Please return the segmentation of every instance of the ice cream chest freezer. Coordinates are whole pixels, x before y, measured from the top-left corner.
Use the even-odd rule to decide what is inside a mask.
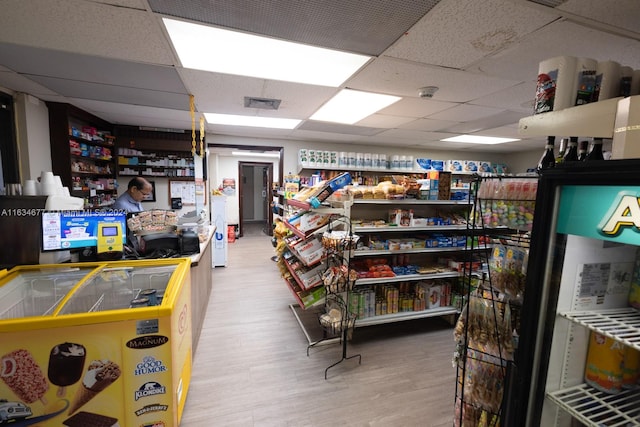
[[[24,266],[0,272],[0,424],[7,423],[12,426],[69,426],[170,427],[179,425],[190,382],[192,357],[190,260],[186,258]]]

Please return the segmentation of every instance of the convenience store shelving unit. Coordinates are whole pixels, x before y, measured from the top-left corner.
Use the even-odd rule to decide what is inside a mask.
[[[49,113],[49,120],[50,140],[52,159],[52,172],[60,177],[63,185],[69,188],[71,196],[85,199],[85,207],[89,209],[107,207],[114,203],[117,195],[115,156],[115,148],[114,139],[111,135],[113,125],[91,114],[69,104],[53,102],[47,102]],[[108,136],[93,135],[82,131],[87,127],[96,129],[100,133],[104,133]]]
[[[316,269],[316,273],[321,274],[326,265],[326,253],[319,259],[309,262],[301,255],[297,249],[300,245],[311,244],[318,246],[320,241],[319,236],[328,228],[328,221],[317,227],[302,231],[287,221],[286,214],[283,222],[287,227],[296,240],[293,242],[285,240],[287,247],[279,262],[283,262],[291,276],[285,280],[286,285],[297,302],[289,305],[310,346],[329,344],[340,341],[340,334],[331,336],[321,326],[318,319],[324,308],[326,294],[322,280],[309,283],[300,276],[312,269]],[[306,203],[291,199],[285,199],[285,206],[297,211],[301,210],[311,213],[316,213],[329,216],[339,216],[349,218],[351,203],[347,201],[327,203],[318,208],[313,208]],[[297,264],[302,266],[299,270],[293,266]]]
[[[470,201],[401,199],[397,200],[375,199],[355,199],[352,208],[352,220],[373,220],[377,218],[386,218],[390,209],[411,209],[416,214],[434,216],[436,211],[464,213],[464,217],[469,213]],[[466,237],[465,246],[427,247],[399,249],[361,249],[352,251],[351,255],[354,262],[367,259],[390,259],[401,254],[410,258],[412,264],[422,264],[427,261],[433,262],[433,257],[459,254],[461,260],[466,259]],[[430,234],[434,233],[448,236],[467,236],[467,224],[455,224],[451,225],[399,226],[394,225],[372,226],[353,225],[353,232],[362,239],[367,239],[372,236],[382,236],[389,239],[405,236],[415,236],[419,233]],[[433,307],[415,311],[400,311],[361,317],[356,320],[356,327],[360,327],[433,317],[448,316],[451,320],[458,312],[458,308],[450,304],[445,306]],[[399,274],[392,277],[368,277],[358,278],[355,283],[355,289],[366,287],[393,286],[400,283],[451,279],[455,281],[462,277],[462,272],[441,268],[440,271],[420,274]]]

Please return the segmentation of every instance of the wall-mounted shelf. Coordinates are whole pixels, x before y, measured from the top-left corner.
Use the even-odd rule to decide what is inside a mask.
[[[623,98],[619,97],[568,108],[557,111],[552,111],[522,118],[519,122],[519,133],[524,136],[543,137],[550,135],[581,136],[608,138],[613,138],[614,126],[618,103]]]

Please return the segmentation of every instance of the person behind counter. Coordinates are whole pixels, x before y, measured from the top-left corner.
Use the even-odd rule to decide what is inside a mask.
[[[112,207],[115,210],[121,210],[130,213],[140,212],[144,210],[142,206],[141,201],[153,191],[152,185],[145,179],[141,177],[135,177],[129,181],[127,191],[119,196]]]

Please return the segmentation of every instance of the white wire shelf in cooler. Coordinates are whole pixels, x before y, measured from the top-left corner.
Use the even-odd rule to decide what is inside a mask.
[[[640,311],[630,307],[615,309],[562,312],[559,315],[568,319],[589,329],[640,350]]]
[[[547,393],[548,398],[576,419],[588,426],[628,427],[635,426],[640,426],[640,389],[626,390],[616,394],[605,393],[585,384],[581,384],[576,386]]]

